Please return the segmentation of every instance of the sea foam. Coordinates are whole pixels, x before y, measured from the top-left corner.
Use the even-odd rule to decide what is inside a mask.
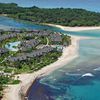
[[[91,73],[85,73],[87,74],[83,74],[82,77],[86,77],[87,76],[91,77],[95,76]]]
[[[97,71],[100,71],[100,67],[96,68],[93,70]]]

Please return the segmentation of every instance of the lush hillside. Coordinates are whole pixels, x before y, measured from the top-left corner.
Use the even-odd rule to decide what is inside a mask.
[[[31,21],[37,23],[50,23],[63,25],[70,26],[99,26],[100,24],[100,13],[93,12],[87,11],[83,9],[78,9],[62,8],[56,8],[50,9],[44,8],[46,9],[35,7],[35,6],[28,8],[18,7],[17,4],[12,3],[10,4],[2,4],[1,2],[0,7],[0,14],[8,14],[9,17],[12,17],[18,19]]]

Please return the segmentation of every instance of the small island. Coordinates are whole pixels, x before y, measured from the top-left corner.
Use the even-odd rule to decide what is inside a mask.
[[[0,94],[2,97],[2,92],[1,92],[5,86],[5,84],[17,84],[21,81],[18,79],[18,75],[15,79],[14,76],[14,75],[18,74],[27,73],[33,73],[38,70],[39,70],[44,67],[58,60],[58,59],[62,54],[64,48],[69,46],[70,44],[71,46],[71,37],[67,35],[58,32],[54,32],[47,30],[13,30],[5,31],[1,30],[0,33],[0,70]]]

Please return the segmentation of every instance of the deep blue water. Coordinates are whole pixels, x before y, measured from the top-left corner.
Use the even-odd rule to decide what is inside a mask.
[[[75,59],[71,62],[62,68],[59,69],[53,72],[49,75],[39,80],[35,84],[37,85],[33,85],[29,93],[29,100],[100,100],[100,43],[100,39],[91,39],[87,40],[81,40],[80,43],[79,53],[79,57]],[[90,73],[94,76],[82,76],[86,74],[86,73]]]
[[[18,28],[38,29],[47,29],[61,32],[70,34],[71,35],[87,36],[91,37],[91,39],[83,40],[80,41],[79,46],[79,56],[68,64],[59,69],[56,70],[49,75],[40,79],[37,80],[34,84],[29,92],[28,97],[29,100],[100,100],[100,30],[89,31],[71,32],[66,32],[58,28],[50,27],[49,26],[35,25],[31,23],[28,23],[16,21],[15,20],[4,17],[0,17],[0,25],[8,26]],[[87,73],[88,73],[94,76],[83,76]]]

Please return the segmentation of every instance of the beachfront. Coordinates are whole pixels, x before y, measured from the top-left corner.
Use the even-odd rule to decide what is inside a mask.
[[[67,46],[71,45],[71,37],[60,33],[43,30],[22,30],[16,30],[2,31],[1,29],[0,38],[0,43],[1,41],[0,48],[0,57],[1,63],[0,61],[1,68],[0,66],[1,70],[0,71],[1,71],[0,75],[1,83],[4,82],[2,83],[6,85],[11,84],[17,84],[20,82],[20,78],[18,81],[18,78],[11,78],[17,74],[27,73],[31,73],[41,69],[42,68],[58,60],[58,58],[62,55],[62,51],[64,47],[69,47]],[[2,91],[0,91],[2,96],[3,96],[2,89]],[[3,81],[7,80],[8,78],[8,80],[6,83]],[[5,87],[3,86],[2,86],[3,88]],[[8,75],[9,73],[9,77]],[[2,78],[3,76],[3,80]]]
[[[23,90],[25,92],[22,94],[25,94],[30,86],[34,81],[37,77],[39,77],[44,76],[49,74],[53,71],[61,67],[62,67],[68,63],[75,58],[78,57],[78,52],[79,40],[83,38],[77,37],[75,36],[74,38],[72,35],[72,44],[70,46],[63,49],[63,53],[61,57],[55,62],[43,68],[42,69],[31,74],[21,74],[17,76],[19,76],[19,80],[21,80],[21,83],[17,85],[12,85],[8,86],[8,88],[4,90],[4,96],[2,100],[21,100],[21,95],[20,95]]]
[[[84,26],[78,27],[80,26],[72,27],[64,26],[60,25],[50,24],[44,24],[46,25],[56,27],[61,29],[65,31],[75,31],[73,32],[77,31],[75,32],[80,31],[95,30],[100,30],[100,26]]]

